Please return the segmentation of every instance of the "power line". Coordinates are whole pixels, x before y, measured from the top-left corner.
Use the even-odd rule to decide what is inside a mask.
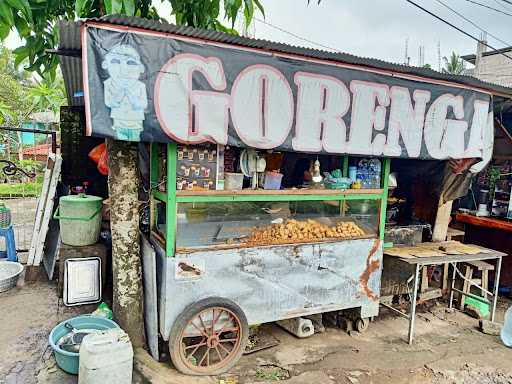
[[[512,5],[512,1],[508,0],[501,0],[501,1],[510,5]]]
[[[453,24],[437,15],[411,0],[405,0],[405,1],[414,6],[418,8],[424,12],[427,13],[433,17],[455,29],[470,38],[478,42],[480,42],[497,53],[498,53],[512,60],[512,57],[502,52],[500,52],[495,48],[489,44],[485,42],[481,42],[481,40]]]
[[[270,27],[280,31],[294,37],[298,39],[309,43],[320,47],[340,53],[343,52],[335,48],[313,41],[289,31],[286,30],[278,26],[274,25],[256,17],[254,17],[254,21],[255,20]]]
[[[496,40],[502,43],[506,46],[512,46],[512,44],[508,42],[503,40],[487,31],[471,20],[469,19],[459,12],[442,1],[440,0],[436,0],[436,3],[437,2],[454,13],[461,18],[472,25],[476,28],[492,37]]]
[[[464,0],[466,1],[473,4],[492,10],[497,12],[508,16],[512,16],[512,14],[504,11],[487,5],[476,1],[470,0]]]
[[[512,8],[508,6],[497,0],[492,0],[502,8],[506,10],[512,10]]]

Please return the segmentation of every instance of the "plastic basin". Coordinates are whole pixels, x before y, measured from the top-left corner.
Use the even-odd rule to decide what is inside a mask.
[[[49,336],[49,343],[53,351],[58,366],[66,372],[72,374],[77,375],[79,371],[79,353],[68,352],[58,347],[57,344],[61,337],[71,332],[63,324],[68,323],[77,329],[95,329],[102,330],[120,328],[114,321],[101,317],[90,315],[82,315],[80,316],[65,320],[52,329]]]

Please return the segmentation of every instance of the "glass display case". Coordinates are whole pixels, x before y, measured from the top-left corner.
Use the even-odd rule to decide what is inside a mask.
[[[382,170],[382,188],[364,189],[328,189],[322,188],[269,190],[259,189],[225,190],[177,190],[177,165],[179,158],[176,145],[172,144],[165,145],[153,144],[151,150],[152,218],[152,236],[164,245],[167,255],[172,257],[177,252],[186,252],[197,249],[240,247],[259,247],[263,246],[340,241],[367,238],[382,238],[386,205],[389,160],[384,159]],[[343,173],[347,174],[348,160],[342,158]]]

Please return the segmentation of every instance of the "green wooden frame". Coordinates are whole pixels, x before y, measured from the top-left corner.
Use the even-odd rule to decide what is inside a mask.
[[[273,194],[258,194],[258,193],[242,195],[198,195],[176,196],[176,180],[177,146],[174,142],[167,145],[166,193],[156,190],[159,179],[158,171],[159,161],[156,148],[158,144],[150,144],[150,164],[151,198],[164,203],[166,207],[166,229],[165,244],[167,257],[173,257],[175,253],[177,203],[184,203],[242,202],[287,201],[338,201],[361,200],[381,200],[379,220],[379,239],[384,239],[388,190],[388,182],[390,170],[390,158],[384,158],[382,162],[382,193],[347,193],[341,190],[339,194],[324,194],[320,191],[313,195],[301,195],[277,193]],[[344,156],[342,165],[343,175],[348,177],[348,170],[349,156]],[[152,214],[156,217],[156,210]],[[153,228],[153,221],[150,228]]]

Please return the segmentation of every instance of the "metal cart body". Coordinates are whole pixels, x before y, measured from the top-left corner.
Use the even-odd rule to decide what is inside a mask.
[[[317,244],[288,245],[203,251],[177,254],[174,258],[167,257],[161,248],[157,252],[157,273],[159,285],[159,320],[161,337],[167,340],[173,323],[177,317],[189,305],[207,297],[223,297],[235,302],[244,311],[249,324],[257,324],[314,314],[352,308],[360,308],[362,318],[377,316],[379,308],[380,282],[382,266],[382,242],[378,239],[361,239]]]

